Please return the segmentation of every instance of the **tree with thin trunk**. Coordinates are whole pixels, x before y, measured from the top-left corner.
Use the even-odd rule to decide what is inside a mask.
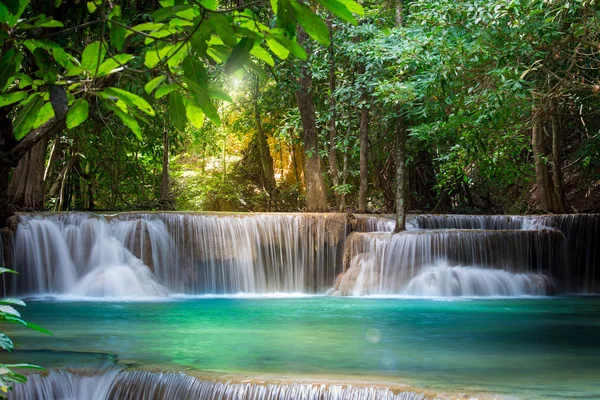
[[[309,60],[302,62],[300,73],[299,87],[295,94],[296,99],[301,118],[303,130],[303,138],[305,157],[304,169],[306,182],[307,204],[307,211],[312,212],[323,212],[327,211],[325,192],[325,187],[322,175],[321,165],[318,150],[318,137],[316,125],[316,117],[314,103],[312,96],[312,73],[309,67]],[[308,50],[307,39],[307,33],[302,29],[298,29],[298,43],[302,45]]]

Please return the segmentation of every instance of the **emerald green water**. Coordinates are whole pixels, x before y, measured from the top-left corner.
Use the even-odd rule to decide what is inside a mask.
[[[433,300],[311,297],[267,299],[213,298],[131,303],[30,301],[23,313],[25,318],[52,331],[52,337],[20,329],[11,331],[19,348],[114,352],[121,360],[134,360],[140,363],[172,363],[206,370],[273,375],[343,376],[352,379],[377,379],[411,383],[438,390],[486,391],[526,398],[600,398],[600,297],[578,297],[439,301]]]

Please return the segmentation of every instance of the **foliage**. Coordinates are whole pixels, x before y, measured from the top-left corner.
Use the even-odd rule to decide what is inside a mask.
[[[14,383],[23,383],[27,381],[27,376],[15,371],[25,369],[43,370],[43,368],[35,365],[27,364],[0,364],[0,398],[5,398]],[[51,333],[42,328],[31,323],[26,322],[22,319],[20,313],[13,307],[18,306],[24,307],[25,303],[21,300],[13,298],[4,298],[0,300],[0,323],[17,324],[44,333],[49,334]],[[12,340],[5,334],[0,331],[0,346],[2,350],[11,352],[14,347]],[[7,273],[16,273],[15,271],[5,268],[0,268],[0,275]]]

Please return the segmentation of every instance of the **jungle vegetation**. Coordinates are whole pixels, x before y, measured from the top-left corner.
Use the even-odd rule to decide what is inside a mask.
[[[0,7],[0,212],[3,221],[16,211],[47,210],[91,210],[336,211],[393,213],[397,207],[402,212],[464,213],[597,212],[600,204],[600,9],[596,0],[490,0],[439,1],[265,0],[251,1],[187,0],[139,1],[1,0]]]

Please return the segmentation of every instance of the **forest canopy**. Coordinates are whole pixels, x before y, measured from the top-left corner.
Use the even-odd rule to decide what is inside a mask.
[[[0,1],[0,208],[3,220],[17,210],[106,210],[165,209],[231,211],[322,211],[395,212],[396,203],[411,212],[513,213],[597,211],[600,203],[600,10],[595,0],[406,1],[355,2],[350,0],[228,2],[215,0],[113,1]]]

